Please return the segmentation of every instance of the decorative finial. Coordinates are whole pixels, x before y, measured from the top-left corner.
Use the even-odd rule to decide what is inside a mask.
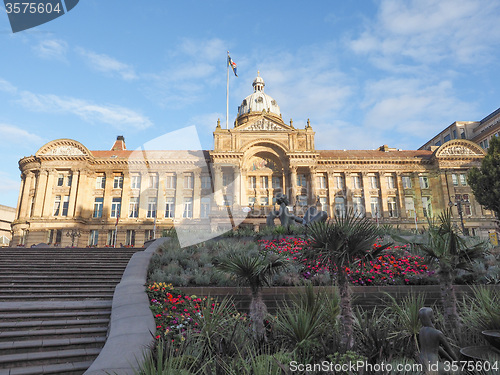
[[[306,128],[310,128],[311,127],[310,123],[310,119],[307,120],[307,124]]]
[[[290,125],[293,129],[293,121],[294,120],[290,119]]]
[[[217,123],[217,124],[216,128],[220,128],[221,127],[220,124],[220,118],[218,118]]]
[[[260,71],[258,69],[257,76],[260,77]]]

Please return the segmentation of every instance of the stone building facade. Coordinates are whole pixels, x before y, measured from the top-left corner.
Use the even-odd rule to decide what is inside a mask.
[[[180,225],[191,230],[215,230],[225,225],[228,216],[232,226],[238,225],[258,227],[264,224],[267,213],[273,210],[277,193],[284,193],[289,197],[291,209],[300,216],[311,205],[321,206],[330,216],[343,215],[349,208],[382,224],[391,224],[410,229],[426,226],[428,217],[439,215],[446,207],[452,207],[455,222],[460,225],[458,207],[462,212],[463,224],[472,234],[485,235],[494,227],[492,214],[477,203],[465,178],[468,168],[479,165],[486,152],[474,142],[464,139],[451,140],[438,147],[424,150],[399,150],[385,145],[376,150],[316,150],[315,133],[309,120],[304,129],[295,128],[292,121],[284,123],[277,102],[264,92],[265,81],[259,76],[253,81],[253,93],[243,100],[233,127],[225,130],[218,123],[214,131],[214,150],[157,151],[127,150],[124,138],[119,136],[110,150],[91,151],[79,142],[68,139],[53,140],[42,147],[34,155],[21,159],[22,184],[13,229],[13,244],[48,243],[54,245],[102,246],[118,244],[139,246],[165,229]],[[79,231],[80,237],[70,237],[71,228]]]

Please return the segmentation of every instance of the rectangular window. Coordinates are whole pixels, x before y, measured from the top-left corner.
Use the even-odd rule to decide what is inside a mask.
[[[319,202],[321,206],[321,210],[324,211],[328,212],[328,208],[327,199],[326,197],[320,197],[319,200]]]
[[[458,186],[458,178],[456,174],[452,174],[452,182],[454,186]]]
[[[193,189],[194,183],[194,178],[192,173],[189,173],[184,175],[184,188],[187,189]]]
[[[489,140],[487,139],[486,138],[483,142],[485,150],[486,149],[489,147]]]
[[[111,213],[110,217],[115,218],[120,217],[121,202],[121,198],[117,197],[116,197],[112,199],[111,212]]]
[[[145,231],[145,242],[150,240],[154,239],[154,231],[152,229],[148,229],[146,230]]]
[[[183,218],[192,218],[193,214],[193,199],[191,198],[184,198],[184,203]]]
[[[64,196],[63,199],[62,214],[60,215],[64,216],[68,216],[69,202],[69,196]]]
[[[446,134],[448,135],[445,135],[444,140],[444,142],[446,142],[450,141],[451,137],[450,134]]]
[[[268,176],[261,176],[260,182],[261,184],[261,188],[266,189],[269,187],[268,182]]]
[[[413,197],[405,197],[405,209],[408,217],[411,218],[415,218],[415,209]]]
[[[149,177],[149,188],[156,189],[158,188],[158,175],[156,174],[150,174]]]
[[[209,197],[203,197],[202,199],[201,197],[200,216],[202,218],[208,218],[210,213],[211,207],[211,201]]]
[[[340,190],[344,188],[344,184],[343,177],[341,176],[334,176],[334,183],[335,189],[340,189]]]
[[[272,179],[272,188],[275,189],[281,189],[282,186],[281,181],[281,177],[277,176],[273,176]]]
[[[299,198],[298,203],[298,205],[303,207],[306,206],[307,206],[307,196],[303,195],[301,195],[297,198]]]
[[[248,187],[251,189],[255,189],[256,187],[256,176],[251,176],[249,177],[248,178]]]
[[[64,174],[58,174],[57,186],[63,186],[64,184]]]
[[[126,240],[125,245],[128,246],[135,246],[135,230],[127,230],[126,235]]]
[[[248,205],[250,206],[254,206],[256,202],[256,197],[248,197]]]
[[[167,189],[175,189],[176,187],[176,175],[172,174],[168,174],[167,176],[166,174],[165,187]]]
[[[201,176],[201,185],[202,189],[211,189],[211,180],[210,176]]]
[[[174,218],[175,212],[175,201],[173,197],[168,197],[170,198],[166,198],[165,217],[166,218]]]
[[[455,128],[452,133],[453,133],[453,139],[456,139],[457,137],[457,132]]]
[[[69,187],[71,186],[72,182],[72,176],[70,173],[67,177],[66,185]]]
[[[460,182],[462,186],[467,186],[467,183],[466,174],[460,174]]]
[[[424,217],[432,217],[432,212],[431,197],[423,196],[422,199],[423,211]]]
[[[223,201],[225,206],[232,206],[232,196],[230,195],[223,195]]]
[[[268,197],[260,197],[260,205],[263,206],[267,206],[269,204],[269,200]]]
[[[388,189],[395,189],[395,181],[394,176],[390,175],[391,176],[386,176],[387,186]]]
[[[104,189],[105,187],[106,179],[107,178],[103,175],[96,177],[96,189]]]
[[[149,197],[148,200],[147,214],[147,218],[156,218],[157,202],[157,198],[155,197]]]
[[[411,177],[409,176],[402,176],[402,180],[403,188],[406,189],[410,189],[412,186]]]
[[[113,246],[115,245],[116,237],[116,233],[114,229],[112,230],[108,230],[107,243],[108,246]]]
[[[352,178],[352,184],[354,189],[361,189],[362,184],[361,183],[361,177],[358,175],[353,175]]]
[[[353,197],[353,210],[356,217],[364,217],[365,213],[365,209],[363,203],[363,198],[358,196],[354,196],[356,197]]]
[[[441,141],[437,141],[435,144],[435,146],[441,146]]]
[[[307,186],[306,177],[304,174],[298,174],[297,177],[297,186],[300,187],[305,187]]]
[[[389,217],[394,217],[392,218],[398,217],[398,215],[396,197],[388,197],[387,199],[388,205],[388,209]]]
[[[103,202],[104,198],[102,197],[96,197],[94,203],[93,219],[94,218],[101,218],[103,213]]]
[[[98,237],[99,231],[97,230],[90,230],[89,241],[89,246],[97,246],[98,244]]]
[[[139,205],[139,197],[132,197],[130,198],[129,209],[129,217],[132,218],[136,218],[138,217]]]
[[[335,197],[335,213],[336,217],[345,217],[345,199],[342,197]]]
[[[368,176],[369,178],[369,182],[371,190],[372,189],[377,189],[378,187],[378,185],[377,176]]]
[[[55,198],[54,205],[53,216],[58,216],[60,212],[61,200],[61,196],[59,195],[58,194]]]
[[[134,189],[140,189],[141,185],[141,176],[139,175],[135,175],[131,176],[131,188]]]
[[[372,217],[376,218],[380,218],[381,217],[380,202],[378,197],[371,197],[371,211]]]
[[[113,188],[116,189],[122,189],[123,187],[123,176],[114,176],[113,184]]]
[[[463,200],[463,212],[466,216],[470,216],[472,215],[470,203],[468,194],[464,194],[462,198]]]
[[[427,176],[419,176],[419,181],[421,190],[422,189],[428,189],[429,187],[429,181]]]
[[[229,173],[223,173],[222,180],[223,178],[223,186],[228,186],[232,183],[233,179],[233,175]]]
[[[318,187],[320,189],[326,189],[327,183],[326,176],[322,175],[321,175],[317,177]]]

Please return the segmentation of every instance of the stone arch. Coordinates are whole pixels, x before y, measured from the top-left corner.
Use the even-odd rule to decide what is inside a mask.
[[[47,143],[43,146],[36,152],[35,156],[40,157],[40,156],[49,157],[53,156],[62,157],[68,156],[69,157],[84,157],[82,158],[92,157],[92,154],[84,145],[77,141],[70,139],[57,139]]]
[[[242,161],[242,167],[246,169],[253,169],[253,159],[259,158],[270,161],[266,165],[275,171],[285,171],[288,164],[288,159],[286,155],[286,150],[281,143],[270,140],[264,140],[260,139],[244,147]],[[273,166],[270,164],[272,163],[276,164]]]
[[[446,142],[442,145],[436,150],[434,152],[434,158],[446,158],[450,157],[455,158],[472,158],[483,157],[487,154],[480,146],[473,142],[468,140],[462,139],[457,139]]]

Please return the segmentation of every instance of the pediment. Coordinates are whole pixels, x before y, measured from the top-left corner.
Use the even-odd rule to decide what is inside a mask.
[[[434,154],[436,158],[455,157],[482,157],[486,155],[486,152],[479,146],[475,143],[471,141],[460,139],[462,140],[455,140],[447,142],[441,146],[436,150]]]
[[[69,139],[59,139],[48,143],[43,146],[37,151],[36,156],[57,156],[80,157],[87,157],[91,155],[90,151],[86,147],[80,143],[76,141]]]
[[[242,125],[237,128],[238,131],[272,131],[270,132],[278,131],[276,132],[283,131],[290,131],[291,129],[290,127],[271,120],[267,118],[261,118],[251,123]]]

